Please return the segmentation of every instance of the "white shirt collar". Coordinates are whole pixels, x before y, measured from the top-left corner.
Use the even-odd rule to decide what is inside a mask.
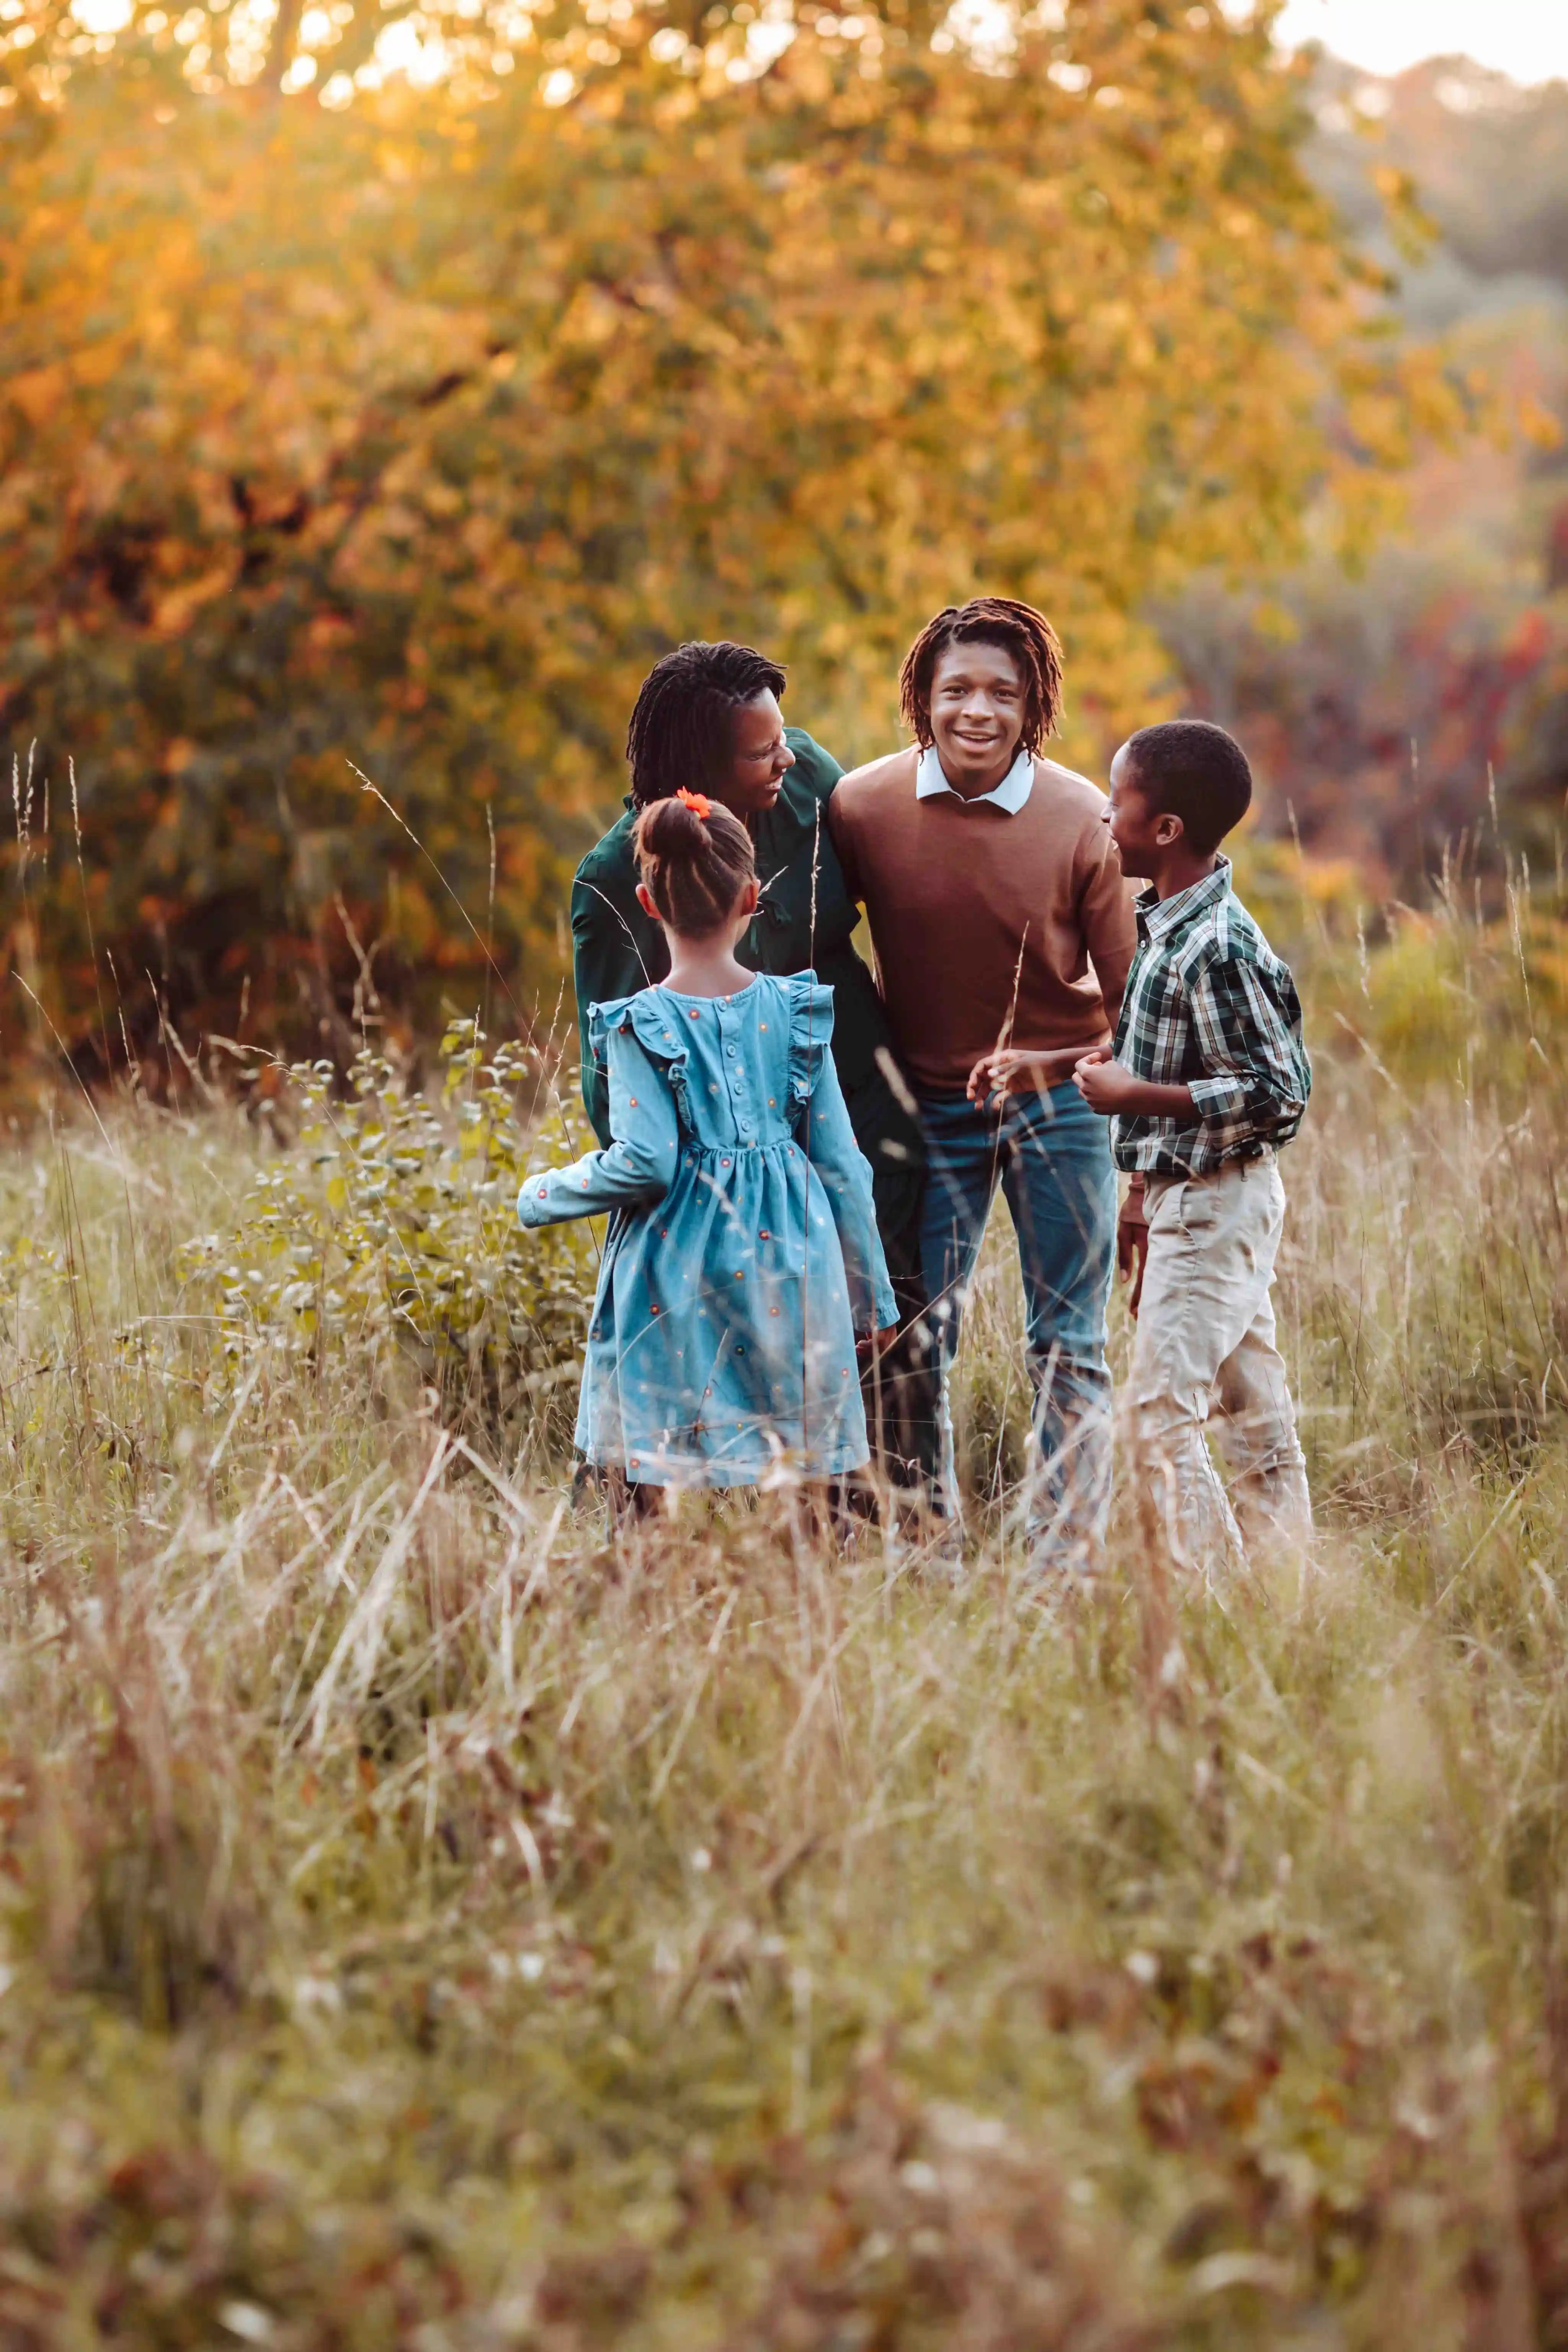
[[[985,793],[968,796],[956,793],[947,779],[934,744],[921,750],[917,761],[916,796],[919,801],[945,794],[969,799],[971,804],[994,803],[1009,815],[1019,814],[1029,799],[1034,781],[1034,757],[1021,747],[1014,763],[996,787]]]

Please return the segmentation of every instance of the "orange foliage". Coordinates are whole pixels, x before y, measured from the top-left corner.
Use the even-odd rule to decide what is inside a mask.
[[[219,23],[142,11],[103,56],[65,15],[28,4],[0,127],[1,707],[19,757],[38,739],[33,910],[46,912],[44,992],[73,1045],[100,1035],[83,898],[145,1034],[152,979],[182,1018],[338,1038],[354,926],[389,1002],[473,1001],[480,950],[416,849],[349,767],[374,775],[524,992],[553,979],[563,877],[618,797],[624,715],[648,660],[685,635],[752,635],[793,665],[790,712],[848,761],[889,740],[897,655],[931,609],[983,587],[1026,595],[1054,613],[1071,657],[1076,755],[1157,707],[1167,663],[1142,610],[1200,567],[1248,568],[1290,550],[1308,503],[1376,483],[1422,429],[1453,422],[1452,394],[1369,331],[1373,285],[1301,170],[1302,88],[1256,26],[1194,7],[1169,19],[1130,0],[1069,9],[1059,30],[1013,17],[1004,52],[978,58],[907,13],[797,21],[788,43],[760,45],[751,9],[708,13],[700,45],[633,0],[516,18],[451,16],[445,77],[426,89],[324,80],[332,107],[233,86],[300,63],[262,57],[242,6]],[[381,35],[344,4],[296,20],[345,76]],[[84,867],[60,816],[67,755],[80,775]]]

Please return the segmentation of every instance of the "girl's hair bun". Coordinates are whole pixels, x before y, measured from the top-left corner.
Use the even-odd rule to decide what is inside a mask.
[[[752,844],[744,825],[726,808],[682,789],[647,806],[638,817],[632,835],[642,878],[662,919],[677,933],[700,938],[720,929],[732,914],[743,887],[756,875]]]

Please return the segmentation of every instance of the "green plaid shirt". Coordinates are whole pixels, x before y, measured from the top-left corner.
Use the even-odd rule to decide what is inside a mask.
[[[1256,1157],[1262,1148],[1287,1143],[1299,1130],[1310,1090],[1310,1065],[1303,1044],[1300,1004],[1291,974],[1231,889],[1229,860],[1221,856],[1212,875],[1163,902],[1150,887],[1135,900],[1138,944],[1124,992],[1114,1045],[1115,1059],[1144,1081],[1190,1087],[1196,1119],[1118,1116],[1111,1122],[1113,1158],[1122,1170],[1184,1177],[1211,1172],[1230,1159]]]

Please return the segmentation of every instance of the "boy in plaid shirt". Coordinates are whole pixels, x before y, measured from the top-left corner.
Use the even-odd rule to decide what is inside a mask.
[[[1138,941],[1112,1047],[1081,1057],[1073,1075],[1085,1101],[1110,1118],[1114,1160],[1144,1186],[1148,1227],[1131,1384],[1138,1465],[1175,1549],[1195,1567],[1245,1555],[1244,1538],[1305,1540],[1311,1528],[1305,1467],[1269,1297],[1285,1207],[1276,1153],[1298,1132],[1311,1085],[1293,977],[1231,890],[1229,863],[1218,847],[1249,807],[1253,779],[1242,748],[1221,728],[1201,721],[1173,721],[1137,731],[1112,761],[1107,819],[1126,872],[1148,878],[1136,902]],[[1205,1428],[1214,1402],[1223,1416],[1218,1432],[1232,1479],[1228,1498],[1209,1456]]]
[[[1203,721],[1173,721],[1137,731],[1114,758],[1106,817],[1126,873],[1148,878],[1135,903],[1137,942],[1112,1046],[1078,1057],[1071,1074],[1086,1103],[1110,1118],[1113,1159],[1144,1194],[1148,1221],[1141,1255],[1125,1210],[1117,1248],[1137,1325],[1131,1383],[1137,1466],[1175,1553],[1204,1570],[1260,1540],[1305,1541],[1312,1526],[1305,1469],[1269,1297],[1285,1209],[1276,1152],[1299,1131],[1311,1081],[1294,980],[1230,888],[1230,865],[1218,847],[1250,806],[1253,780],[1244,752],[1224,730]],[[970,1078],[975,1097],[1053,1083],[1067,1074],[1048,1058],[1015,1049],[985,1056]],[[1222,1447],[1233,1475],[1228,1497],[1209,1455],[1205,1428],[1217,1401]]]

